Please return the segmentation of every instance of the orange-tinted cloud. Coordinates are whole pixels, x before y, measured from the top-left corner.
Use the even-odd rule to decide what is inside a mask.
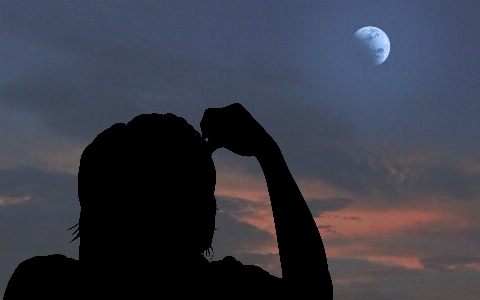
[[[402,250],[393,255],[385,255],[392,246],[392,241],[397,238],[405,238],[421,229],[430,228],[436,232],[440,232],[448,228],[466,228],[474,224],[473,213],[467,216],[466,211],[477,211],[473,202],[463,203],[461,207],[450,195],[443,193],[417,194],[402,205],[400,199],[391,208],[381,193],[372,195],[369,200],[341,190],[323,182],[312,180],[297,180],[297,183],[308,205],[313,205],[312,198],[319,202],[342,198],[355,199],[346,207],[339,210],[322,212],[319,217],[313,216],[324,242],[327,258],[355,258],[386,266],[397,266],[409,269],[425,269],[421,259],[427,254],[421,251],[417,253],[413,250]],[[266,184],[262,175],[251,176],[237,169],[217,169],[217,180],[216,195],[239,198],[262,205],[247,208],[248,213],[240,212],[231,214],[237,219],[276,236],[275,226]],[[278,254],[278,246],[275,242],[254,251],[255,253],[270,254]],[[471,263],[452,265],[446,267],[454,269],[478,269],[478,263]],[[385,248],[376,243],[374,246],[369,244],[372,239],[385,241]],[[342,238],[342,243],[329,244],[329,240]],[[389,169],[392,174],[399,171],[390,165]],[[358,238],[363,236],[367,238],[364,242]],[[397,174],[401,180],[403,174]],[[401,247],[408,247],[408,242]]]
[[[215,189],[215,195],[247,199],[251,201],[265,201],[270,202],[267,186],[264,178],[251,176],[238,171],[228,170],[222,169],[216,166],[217,170],[217,181]]]
[[[366,210],[362,211],[344,209],[346,210],[335,212],[327,212],[320,217],[316,219],[317,225],[330,225],[336,232],[336,234],[347,235],[371,235],[388,232],[393,234],[397,231],[405,227],[411,226],[418,223],[429,222],[439,219],[440,217],[437,213],[416,211],[415,210],[407,211],[394,210],[386,211],[370,211]]]
[[[401,267],[409,268],[422,269],[423,267],[419,257],[410,257],[388,256],[382,256],[368,255],[363,257],[365,259],[369,261],[374,263],[378,263],[384,265],[403,266]]]

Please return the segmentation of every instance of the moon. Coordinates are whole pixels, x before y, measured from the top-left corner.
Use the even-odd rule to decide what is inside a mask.
[[[354,34],[354,36],[365,51],[366,50],[370,58],[372,63],[377,66],[384,62],[387,58],[390,52],[390,42],[388,36],[380,29],[372,26],[368,26],[360,29]]]

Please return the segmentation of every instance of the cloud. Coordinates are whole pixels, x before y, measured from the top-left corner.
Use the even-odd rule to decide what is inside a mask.
[[[263,66],[254,63],[246,67],[226,66],[206,60],[170,53],[158,39],[158,28],[162,23],[153,17],[158,14],[145,9],[148,27],[142,29],[122,25],[115,12],[129,7],[114,8],[101,4],[84,7],[71,7],[59,4],[49,6],[39,5],[6,6],[3,31],[5,35],[27,40],[32,50],[40,50],[47,59],[47,63],[40,64],[34,69],[0,85],[0,100],[5,107],[12,111],[22,110],[36,113],[47,129],[84,144],[91,142],[95,136],[113,124],[119,122],[127,122],[138,114],[155,112],[160,113],[172,112],[183,117],[198,130],[203,111],[208,107],[221,107],[236,102],[241,102],[277,141],[293,174],[300,177],[321,180],[356,194],[368,195],[372,186],[380,185],[388,173],[385,168],[372,169],[368,159],[352,152],[359,151],[353,146],[346,150],[345,145],[353,142],[355,134],[354,125],[338,115],[334,115],[329,107],[325,105],[321,95],[316,95],[317,99],[310,99],[315,105],[306,103],[311,87],[304,74],[288,66],[280,66],[274,71],[265,61]],[[245,163],[247,171],[258,173],[257,161],[249,161]],[[30,17],[26,23],[19,23],[10,17],[19,14]],[[58,56],[69,64],[50,64]],[[138,21],[134,14],[126,13],[123,17]],[[79,26],[79,20],[89,19],[88,26]],[[31,12],[45,9],[46,16]],[[113,23],[120,24],[118,28],[109,26]],[[32,24],[42,24],[42,30],[38,28]]]
[[[357,195],[368,196],[377,190],[392,200],[392,206],[399,198],[407,202],[410,194],[437,188],[458,199],[471,200],[479,195],[478,176],[469,176],[456,169],[436,168],[423,169],[412,166],[402,171],[406,178],[401,182],[377,156],[368,153],[356,143],[357,131],[355,124],[334,112],[327,104],[332,99],[323,99],[328,96],[319,94],[306,76],[293,67],[285,65],[277,66],[263,59],[261,65],[254,58],[250,64],[242,62],[243,67],[223,64],[200,56],[190,56],[172,38],[173,27],[181,22],[167,13],[162,7],[152,2],[147,4],[124,3],[118,6],[99,3],[87,5],[55,3],[3,4],[0,17],[1,30],[7,44],[14,39],[29,41],[21,46],[42,55],[36,58],[35,68],[16,75],[16,81],[3,82],[0,86],[0,98],[3,106],[13,111],[20,110],[36,112],[49,129],[65,135],[69,139],[77,138],[84,144],[91,141],[96,135],[116,122],[127,122],[138,114],[156,112],[160,113],[173,112],[187,119],[196,129],[206,107],[220,107],[236,102],[241,102],[277,141],[294,176],[324,181]],[[187,9],[171,4],[173,10]],[[248,161],[247,168],[257,162]],[[60,59],[63,63],[53,63]]]
[[[471,201],[472,200],[478,200],[480,193],[480,173],[469,174],[457,168],[442,166],[433,166],[427,168],[421,179],[416,184],[420,187],[425,189],[429,192],[444,192],[454,199]]]
[[[271,209],[270,202],[258,202],[235,197],[221,196],[216,196],[217,202],[217,207],[221,202],[221,208],[218,208],[222,211],[227,212],[227,213],[238,217],[243,216],[253,216],[262,210]]]
[[[215,253],[215,260],[219,260],[227,255],[231,255],[235,257],[246,253],[267,254],[262,252],[273,247],[278,249],[275,236],[257,227],[238,220],[233,216],[228,213],[218,212],[216,218],[216,228],[219,228],[215,232],[212,247]]]
[[[48,6],[40,4],[5,6],[2,32],[6,35],[30,41],[30,48],[50,58],[29,72],[17,76],[15,81],[3,82],[0,86],[0,98],[3,106],[11,110],[23,110],[37,113],[49,130],[89,143],[99,133],[115,123],[128,121],[138,114],[156,112],[160,113],[173,112],[185,118],[197,129],[204,110],[208,107],[221,107],[236,102],[241,102],[277,141],[294,172],[302,172],[302,176],[319,176],[325,180],[333,177],[333,182],[347,188],[364,191],[360,176],[365,176],[364,166],[353,163],[349,156],[342,156],[335,144],[351,140],[353,126],[338,116],[333,116],[326,106],[322,106],[320,96],[317,103],[321,108],[306,104],[304,91],[309,89],[305,76],[290,66],[280,66],[272,71],[267,62],[265,67],[253,64],[248,67],[226,66],[197,58],[167,51],[164,43],[158,40],[161,23],[154,6],[137,5],[144,13],[146,27],[140,28],[125,25],[124,20],[119,20],[116,10],[122,11],[122,18],[139,21],[127,4],[121,8],[113,7],[99,3],[84,7],[76,5],[72,7],[57,3]],[[334,147],[318,153],[318,146],[330,145]],[[28,21],[18,23],[14,15],[22,15]],[[52,64],[59,56],[69,64]],[[349,178],[342,177],[339,173],[349,173]],[[321,157],[322,162],[316,163],[314,157]],[[115,28],[108,24],[119,24]],[[44,10],[45,15],[36,13]]]
[[[353,202],[354,200],[346,198],[334,198],[330,199],[312,199],[307,201],[307,204],[313,217],[320,217],[323,213],[331,211],[336,211],[341,210],[345,208]]]
[[[322,229],[323,229],[327,232],[335,234],[336,233],[338,233],[334,230],[335,226],[329,225],[318,225],[317,228]]]
[[[29,200],[30,198],[29,196],[21,197],[5,197],[0,196],[0,206],[6,206],[21,203]]]
[[[85,146],[82,142],[56,134],[46,128],[38,114],[31,112],[8,111],[4,109],[0,123],[0,138],[3,142],[0,151],[0,168],[9,169],[28,166],[41,169],[50,172],[68,172],[72,174],[77,174],[81,154]]]
[[[480,277],[480,273],[469,270],[458,270],[451,272],[439,272],[435,270],[427,269],[410,269],[397,266],[389,266],[370,262],[366,260],[358,259],[343,259],[331,258],[328,260],[329,268],[332,276],[334,291],[334,299],[396,299],[394,300],[407,299],[417,300],[430,298],[443,300],[452,299],[477,299],[479,291],[477,283]]]
[[[67,204],[74,204],[78,203],[77,192],[77,176],[66,173],[58,172],[54,173],[42,171],[42,170],[29,167],[23,167],[7,170],[0,170],[0,197],[7,198],[28,198],[27,205],[39,205],[43,206],[43,203],[48,202],[51,209],[54,205],[59,205],[63,207]]]
[[[463,256],[451,254],[446,254],[444,255],[425,257],[421,259],[422,264],[427,268],[432,269],[446,271],[452,271],[458,269],[472,269],[480,271],[480,257],[474,256]]]

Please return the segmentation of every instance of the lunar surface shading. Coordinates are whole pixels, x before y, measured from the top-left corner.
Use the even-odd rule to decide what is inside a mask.
[[[357,40],[366,51],[370,57],[373,64],[377,66],[384,62],[387,58],[389,54],[390,50],[390,42],[388,36],[381,29],[370,26],[360,28],[354,35]]]

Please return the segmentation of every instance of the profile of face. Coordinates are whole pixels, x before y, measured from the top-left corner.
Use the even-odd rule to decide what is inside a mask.
[[[81,159],[78,177],[79,198],[81,206],[79,230],[81,235],[80,244],[80,260],[106,264],[127,257],[136,257],[136,263],[146,260],[151,262],[153,256],[164,263],[166,258],[201,254],[211,246],[215,227],[216,201],[214,196],[216,176],[215,169],[211,155],[206,149],[206,144],[197,131],[183,119],[170,114],[161,114],[139,115],[127,124],[118,123],[103,132],[84,150]]]

